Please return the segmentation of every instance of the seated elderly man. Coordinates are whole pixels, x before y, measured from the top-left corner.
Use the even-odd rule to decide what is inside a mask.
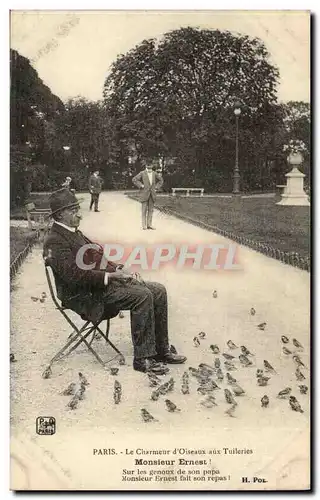
[[[103,319],[107,311],[131,310],[131,330],[134,352],[134,358],[133,365],[134,369],[143,372],[150,371],[157,374],[164,374],[169,371],[165,364],[178,364],[186,362],[186,357],[170,352],[168,335],[167,296],[165,287],[159,283],[151,282],[142,283],[135,279],[127,270],[111,261],[107,261],[101,270],[100,265],[103,254],[102,250],[88,249],[85,253],[83,260],[88,264],[96,263],[95,268],[87,270],[77,264],[77,255],[82,246],[93,243],[78,230],[81,219],[79,201],[74,194],[67,189],[61,189],[51,194],[50,200],[51,215],[54,222],[44,242],[44,257],[50,257],[50,264],[54,274],[58,296],[63,306],[76,312],[84,319],[88,319],[94,323],[98,322]]]

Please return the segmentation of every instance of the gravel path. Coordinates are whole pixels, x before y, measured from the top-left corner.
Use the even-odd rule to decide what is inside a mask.
[[[35,248],[27,258],[15,281],[11,299],[11,349],[17,361],[11,364],[11,405],[13,474],[12,488],[43,489],[76,487],[87,489],[143,489],[129,482],[120,483],[122,467],[132,467],[132,458],[123,456],[125,448],[141,446],[149,449],[169,446],[202,447],[236,446],[254,448],[254,455],[219,458],[217,466],[232,477],[221,488],[233,489],[244,488],[239,479],[247,466],[256,473],[268,475],[268,488],[290,488],[296,480],[308,485],[309,396],[299,394],[292,357],[282,354],[281,334],[298,339],[305,347],[300,357],[309,369],[309,274],[276,261],[241,246],[239,257],[243,269],[236,271],[215,271],[177,270],[171,266],[142,273],[145,278],[162,282],[168,288],[171,342],[188,357],[187,364],[170,369],[177,385],[169,397],[180,407],[181,413],[167,413],[162,396],[156,403],[150,400],[150,389],[145,375],[133,371],[128,313],[113,320],[111,337],[124,353],[127,363],[116,376],[123,386],[123,400],[118,406],[113,403],[113,386],[115,378],[103,370],[89,353],[81,349],[53,367],[53,377],[45,381],[40,375],[50,359],[70,333],[67,324],[55,310],[50,297],[43,303],[32,301],[31,296],[39,297],[44,290],[48,294],[40,248]],[[141,231],[140,226],[140,205],[118,193],[104,193],[101,198],[100,213],[89,213],[88,196],[84,194],[82,231],[96,241],[126,243],[129,247],[135,244],[180,243],[227,243],[226,239],[171,217],[156,212],[154,218],[155,231]],[[185,369],[203,362],[212,364],[214,357],[209,348],[209,344],[218,344],[223,352],[229,352],[225,344],[231,338],[236,345],[245,345],[254,354],[252,368],[239,368],[233,374],[247,393],[239,399],[234,419],[224,414],[227,407],[222,390],[216,392],[217,407],[210,410],[201,407],[196,381],[190,376],[191,395],[183,396],[180,391],[181,376]],[[84,372],[90,382],[85,399],[74,412],[66,409],[67,398],[60,395],[61,390],[77,378],[78,371]],[[57,433],[53,436],[40,437],[35,432],[35,420],[39,415],[56,417]],[[267,387],[258,387],[255,378],[256,367],[261,367],[266,358],[277,370]],[[289,385],[304,409],[304,414],[292,412],[287,401],[276,399],[277,393]],[[141,421],[140,408],[146,408],[159,420],[151,425]],[[118,449],[115,457],[93,455],[93,448],[113,448]],[[191,339],[201,331],[207,333],[197,349]],[[263,394],[270,396],[270,408],[261,408],[260,399]],[[164,483],[145,482],[143,488],[164,489]],[[201,489],[220,489],[212,481],[201,484]],[[167,490],[181,487],[181,482],[165,484]],[[107,354],[100,341],[95,346],[102,356]],[[260,331],[256,326],[263,321],[267,322],[266,331]],[[182,487],[199,488],[197,483],[191,482]],[[255,307],[256,315],[250,316],[250,307]],[[217,298],[212,297],[213,290],[217,290]],[[308,368],[305,373],[309,387]]]

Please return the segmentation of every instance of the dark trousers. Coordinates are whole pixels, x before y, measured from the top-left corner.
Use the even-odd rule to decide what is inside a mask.
[[[142,227],[144,228],[153,226],[152,225],[152,220],[154,205],[154,201],[151,195],[150,195],[148,200],[143,202],[142,203]]]
[[[131,283],[116,281],[110,281],[104,293],[106,307],[114,307],[119,310],[130,310],[131,320],[131,332],[135,359],[155,356],[157,354],[162,354],[169,351],[168,330],[167,295],[166,288],[162,285],[155,282],[146,282],[143,284],[135,281]]]
[[[91,197],[90,208],[91,211],[93,204],[96,212],[98,210],[98,206],[99,198],[100,193],[91,193]]]

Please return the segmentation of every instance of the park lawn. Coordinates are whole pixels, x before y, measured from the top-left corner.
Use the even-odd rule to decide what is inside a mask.
[[[196,224],[200,222],[217,227],[222,230],[268,245],[285,252],[297,252],[302,257],[309,257],[310,249],[310,207],[300,207],[278,206],[275,198],[265,198],[261,197],[236,199],[232,198],[201,198],[196,197],[192,198],[176,197],[164,197],[158,196],[156,203],[157,207],[164,210],[168,209],[173,211],[176,216],[186,216],[192,218]]]
[[[29,242],[36,238],[36,233],[26,228],[18,227],[10,227],[10,265],[21,251],[22,252]]]
[[[27,201],[29,203],[34,203],[36,209],[44,209],[49,208],[49,199],[50,193],[31,193],[30,196]],[[20,220],[25,220],[27,219],[26,212],[24,206],[20,207],[11,208],[10,213],[10,217],[11,219]]]

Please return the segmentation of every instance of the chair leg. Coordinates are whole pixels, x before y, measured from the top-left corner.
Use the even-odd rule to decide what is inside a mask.
[[[96,327],[99,332],[110,346],[120,355],[122,356],[122,354],[120,350],[111,342],[109,338],[110,324],[110,320],[107,320],[107,322],[106,333],[104,334],[99,327],[100,326],[96,326]]]
[[[57,352],[55,356],[51,359],[50,364],[50,365],[54,363],[56,361],[61,358],[63,354],[68,348],[76,339],[80,333],[84,331],[87,326],[90,322],[88,320],[79,331],[74,324],[73,326],[74,330],[71,335],[73,336],[70,337],[69,335],[70,340],[66,343],[64,347]],[[76,335],[73,335],[73,333],[76,332]]]

